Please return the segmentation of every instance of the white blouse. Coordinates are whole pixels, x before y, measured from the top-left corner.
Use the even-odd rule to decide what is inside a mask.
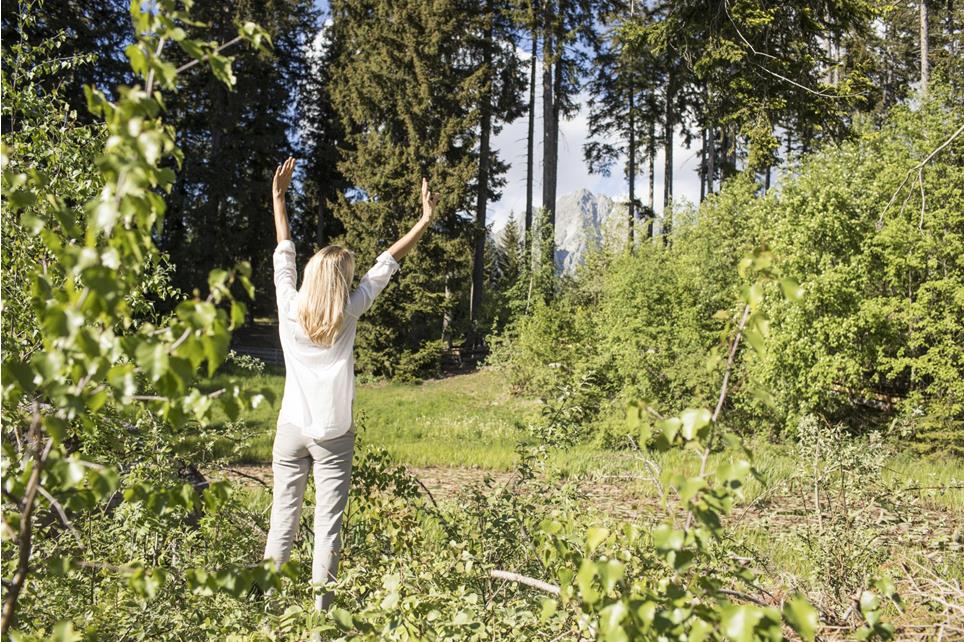
[[[279,319],[279,329],[286,371],[284,393],[278,423],[295,425],[306,436],[317,440],[334,438],[347,432],[352,424],[352,407],[354,396],[354,365],[353,348],[358,317],[370,308],[377,295],[384,289],[400,265],[387,250],[378,257],[374,266],[365,274],[347,302],[343,326],[330,347],[324,347],[313,343],[302,328],[297,316],[300,294],[296,288],[297,275],[294,244],[289,239],[279,243],[273,254],[274,273]]]

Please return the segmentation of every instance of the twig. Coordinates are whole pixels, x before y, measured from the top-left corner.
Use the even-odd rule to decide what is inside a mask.
[[[46,498],[48,502],[58,515],[61,521],[71,532],[76,540],[78,545],[81,550],[86,550],[79,533],[68,518],[64,509],[60,503],[42,486],[38,486],[38,492]]]
[[[207,61],[211,55],[219,54],[220,52],[242,40],[242,36],[240,35],[221,45],[211,54],[207,54],[200,58],[194,59],[176,69],[175,73],[179,74],[202,62]]]
[[[53,445],[53,440],[48,438],[40,453],[35,450],[33,456],[34,464],[27,485],[20,517],[20,526],[17,538],[18,554],[16,570],[4,598],[2,614],[0,621],[0,637],[6,638],[7,632],[12,622],[18,599],[29,572],[30,559],[32,551],[32,520],[43,467]],[[28,437],[39,441],[41,417],[37,403],[35,401],[31,425],[28,432]]]
[[[233,468],[225,468],[224,470],[228,471],[239,476],[256,481],[264,487],[270,490],[271,487],[262,479],[254,475],[249,474]]]
[[[745,327],[750,315],[751,309],[747,303],[744,308],[737,330],[736,334],[732,340],[728,355],[726,367],[717,404],[711,418],[712,423],[717,422],[727,395],[729,381],[735,359],[736,353]]]
[[[434,506],[436,510],[441,510],[435,499],[433,495],[426,485],[416,476],[410,472],[408,473],[425,492],[432,505]]]
[[[540,580],[515,573],[507,571],[493,569],[489,571],[491,577],[526,585],[546,592],[555,595],[560,595],[560,587],[556,585]]]
[[[917,171],[920,179],[922,182],[922,172],[924,167],[932,158],[946,147],[964,132],[964,125],[962,125],[946,140],[931,152],[919,163],[910,169],[888,202],[881,214],[878,220],[878,228],[883,226],[884,216],[896,199],[914,172]]]
[[[750,305],[746,303],[736,333],[731,342],[728,354],[726,366],[718,400],[716,407],[711,417],[711,426],[716,424],[725,401],[728,390],[729,381],[740,341],[751,311]],[[705,476],[709,456],[711,451],[711,435],[706,444],[701,457],[700,471],[698,477],[701,478]],[[684,528],[689,529],[692,524],[694,513],[689,510]]]
[[[765,602],[747,594],[729,589],[718,589],[717,592],[724,595],[750,602],[762,607],[772,606]]]

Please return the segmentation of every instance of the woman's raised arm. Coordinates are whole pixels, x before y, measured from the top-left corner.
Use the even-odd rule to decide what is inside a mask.
[[[286,211],[285,196],[287,190],[290,185],[295,165],[295,160],[292,156],[276,168],[272,184],[272,197],[277,243],[290,239],[290,235]]]
[[[423,178],[421,188],[422,215],[418,222],[401,238],[392,245],[388,251],[397,262],[409,253],[424,233],[430,224],[440,196],[429,191],[427,180]]]

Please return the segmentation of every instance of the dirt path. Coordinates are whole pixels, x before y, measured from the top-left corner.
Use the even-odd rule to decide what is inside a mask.
[[[607,516],[620,519],[634,519],[643,514],[651,515],[661,510],[659,498],[642,495],[632,487],[635,479],[630,476],[623,478],[610,476],[602,479],[580,479],[575,481],[575,491],[586,499],[587,503]],[[494,489],[510,484],[515,473],[464,467],[407,467],[408,472],[418,479],[437,502],[443,503],[457,500],[459,495],[471,486],[483,483],[487,478],[491,478]],[[273,476],[270,466],[258,465],[240,465],[218,471],[225,477],[242,484],[256,484],[270,488]],[[559,482],[560,489],[564,483]]]
[[[895,540],[916,541],[923,550],[964,551],[964,514],[923,501],[904,502],[899,513],[876,506],[868,509],[875,524]],[[641,476],[628,474],[584,477],[566,482],[555,482],[561,490],[565,483],[571,484],[581,503],[604,516],[620,520],[654,519],[667,517],[666,508],[655,490],[651,493],[640,492],[640,483],[647,483]],[[784,484],[777,484],[735,508],[729,519],[731,526],[741,526],[786,532],[817,518],[802,489]],[[453,502],[470,487],[491,479],[492,488],[501,488],[512,482],[515,473],[464,467],[407,467],[408,471],[417,478],[438,503]],[[225,477],[244,484],[256,484],[271,488],[272,472],[270,466],[237,466],[220,471]],[[674,498],[669,498],[669,506],[675,506]]]

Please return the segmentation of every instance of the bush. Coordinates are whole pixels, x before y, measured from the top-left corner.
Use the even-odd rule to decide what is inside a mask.
[[[739,430],[793,435],[800,417],[811,413],[855,431],[884,430],[894,438],[912,438],[919,449],[964,453],[964,269],[959,259],[964,252],[964,141],[952,136],[960,124],[954,98],[937,88],[917,112],[897,107],[881,127],[861,125],[853,141],[817,152],[790,169],[777,188],[765,196],[747,175],[736,177],[694,211],[676,211],[677,225],[668,247],[644,243],[631,254],[608,248],[590,259],[571,282],[561,283],[557,298],[515,321],[494,360],[506,367],[517,389],[549,399],[592,380],[595,396],[617,402],[590,407],[584,418],[589,422],[637,397],[673,413],[688,405],[711,403],[720,374],[725,329],[740,313],[729,303],[747,283],[732,269],[753,246],[770,246],[781,272],[795,276],[808,295],[801,306],[784,301],[775,282],[755,294],[763,299],[774,330],[767,355],[752,364],[738,360],[726,421]],[[752,382],[772,391],[766,399],[757,399]],[[923,159],[948,142],[922,165]],[[705,354],[716,348],[708,364]]]

